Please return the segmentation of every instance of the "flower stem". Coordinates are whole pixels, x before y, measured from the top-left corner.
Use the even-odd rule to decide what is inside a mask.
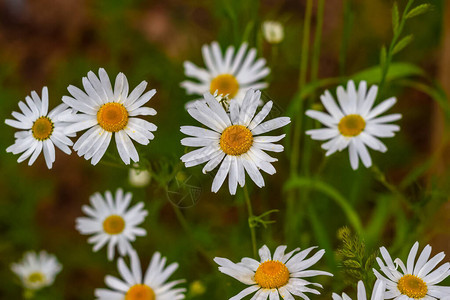
[[[30,289],[24,289],[23,294],[23,299],[26,300],[33,299],[35,294],[35,291]]]
[[[248,213],[248,223],[251,235],[252,246],[253,250],[253,256],[256,257],[257,255],[256,232],[255,234],[255,225],[253,221],[254,216],[252,206],[247,187],[245,184],[243,188],[244,192],[244,195],[247,207]]]

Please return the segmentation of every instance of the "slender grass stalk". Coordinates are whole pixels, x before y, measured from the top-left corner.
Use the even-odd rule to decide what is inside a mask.
[[[256,232],[255,234],[255,225],[253,221],[254,216],[250,197],[249,196],[248,190],[246,185],[243,186],[245,201],[247,206],[248,214],[248,223],[251,235],[252,246],[253,252],[253,256],[256,257],[257,255]]]
[[[298,86],[298,91],[301,91],[305,85],[308,66],[309,47],[311,20],[313,1],[311,0],[307,0],[303,31],[303,35],[300,65],[299,81]],[[300,99],[297,112],[296,113],[295,123],[293,131],[293,135],[291,151],[290,166],[290,176],[295,177],[298,173],[298,169],[300,142],[302,127],[304,105],[304,101]],[[292,214],[295,212],[295,207],[296,190],[289,190],[287,197],[287,214],[285,226],[286,234],[288,237],[295,231],[296,223],[298,223],[297,218],[294,218]]]
[[[386,56],[386,62],[382,65],[381,66],[382,70],[382,74],[380,82],[379,87],[378,95],[381,96],[381,92],[384,87],[386,80],[386,78],[392,58],[394,53],[393,52],[394,48],[397,43],[398,39],[399,39],[404,27],[406,19],[406,16],[409,11],[410,8],[414,1],[415,0],[409,0],[407,4],[406,5],[401,18],[398,26],[398,30],[395,31]]]
[[[303,32],[302,49],[300,61],[300,70],[298,86],[298,91],[301,92],[306,83],[306,76],[308,72],[309,50],[309,43],[311,27],[311,21],[313,1],[311,0],[307,0],[306,6],[305,19],[303,25]],[[292,146],[291,151],[291,159],[290,174],[292,179],[298,175],[298,167],[300,152],[300,142],[302,134],[302,125],[304,118],[304,113],[305,104],[303,99],[300,99],[295,121]],[[292,234],[301,222],[302,218],[302,215],[296,214],[295,203],[295,199],[298,194],[295,189],[288,192],[286,207],[287,205],[287,214],[285,226],[288,240]],[[318,72],[318,61],[315,65],[317,75]],[[315,56],[317,60],[320,55],[316,52]],[[318,43],[319,53],[320,53],[320,40]],[[317,51],[317,46],[315,43],[314,47]],[[323,11],[323,2],[321,6]]]
[[[307,3],[303,31],[303,35],[301,55],[300,66],[298,89],[300,91],[304,86],[306,82],[306,78],[308,66],[309,56],[309,46],[310,34],[311,20],[313,1],[311,0],[307,0]],[[296,175],[298,167],[300,142],[301,132],[301,127],[303,116],[303,105],[301,104],[298,111],[297,111],[294,130],[293,135],[293,139],[291,157],[291,164],[290,169],[291,175]]]
[[[344,19],[343,32],[339,56],[339,72],[340,76],[344,76],[346,74],[346,70],[347,52],[353,21],[353,16],[352,5],[351,0],[344,0]]]
[[[311,82],[317,81],[318,77],[318,73],[320,57],[321,44],[324,15],[325,0],[318,0],[317,17],[312,55],[311,72]],[[304,142],[303,149],[302,170],[305,174],[309,174],[310,168],[312,140],[307,138]],[[314,91],[311,96],[306,99],[306,105],[305,109],[310,107],[314,100],[316,96]],[[308,129],[313,124],[313,120],[307,117],[305,123]],[[305,194],[302,198],[306,197]]]

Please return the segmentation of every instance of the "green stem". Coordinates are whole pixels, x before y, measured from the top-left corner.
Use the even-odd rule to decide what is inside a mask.
[[[28,289],[24,289],[23,294],[23,299],[25,300],[29,300],[34,298],[35,292],[34,290]]]
[[[398,30],[394,33],[393,38],[389,47],[386,58],[386,61],[383,67],[382,65],[382,75],[379,86],[378,95],[381,95],[381,92],[385,84],[386,78],[393,55],[393,50],[403,30],[405,23],[406,19],[405,17],[414,1],[415,0],[409,0],[402,14],[402,15],[398,28]]]
[[[256,232],[255,234],[255,225],[253,221],[254,216],[252,206],[247,187],[248,186],[244,185],[244,195],[247,207],[248,213],[248,223],[251,235],[252,246],[253,250],[253,256],[256,257],[257,255]]]
[[[274,69],[277,64],[278,55],[279,49],[279,45],[277,44],[273,44],[271,48],[271,53],[272,59],[271,61],[272,65],[272,69]]]

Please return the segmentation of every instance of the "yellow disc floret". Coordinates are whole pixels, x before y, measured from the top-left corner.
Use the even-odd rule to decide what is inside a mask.
[[[45,280],[45,275],[40,272],[33,272],[28,276],[28,280],[29,282],[34,284],[39,283],[43,283]]]
[[[35,121],[32,126],[32,133],[34,138],[41,141],[48,139],[52,134],[54,129],[54,125],[52,121],[47,117],[46,116],[42,116]]]
[[[118,103],[110,102],[112,103],[107,103],[101,106],[97,113],[97,120],[100,126],[105,130],[111,132],[117,132],[123,129],[128,123],[128,112],[122,104]]]
[[[365,121],[360,115],[356,114],[351,114],[346,116],[341,119],[338,125],[338,128],[342,135],[349,137],[351,137],[359,135],[364,129],[366,125]]]
[[[288,282],[290,277],[290,273],[286,265],[279,261],[274,261],[270,260],[263,263],[259,266],[255,273],[254,279],[258,285],[263,288],[268,289],[279,288],[285,286]]]
[[[125,300],[155,300],[156,298],[155,294],[152,288],[144,284],[136,284],[131,287],[127,292],[125,296]]]
[[[428,290],[427,285],[422,279],[414,275],[412,275],[408,274],[399,279],[398,284],[398,288],[400,292],[404,295],[408,296],[410,298],[419,299],[424,298],[427,294]]]
[[[117,215],[109,215],[103,222],[103,228],[105,232],[111,235],[114,235],[119,234],[124,230],[125,226],[125,222],[123,218],[121,216]]]
[[[253,143],[253,136],[250,130],[246,127],[242,125],[233,125],[226,128],[222,133],[220,139],[220,147],[226,154],[234,156],[238,156],[247,152],[251,147]]]
[[[219,96],[220,95],[224,95],[222,96],[228,95],[230,99],[235,97],[239,90],[239,84],[237,80],[233,75],[229,74],[221,74],[214,78],[211,82],[210,86],[210,90],[211,94],[213,94],[217,91]]]

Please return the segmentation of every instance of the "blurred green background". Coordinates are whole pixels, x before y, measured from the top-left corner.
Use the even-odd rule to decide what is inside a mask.
[[[170,279],[187,278],[188,299],[227,299],[244,288],[242,284],[218,271],[211,258],[221,256],[236,261],[251,254],[251,243],[242,191],[235,197],[230,196],[225,184],[217,195],[210,192],[212,175],[202,175],[200,167],[187,169],[179,165],[179,157],[186,151],[180,143],[179,125],[198,125],[185,111],[184,104],[195,97],[187,96],[178,84],[185,79],[182,62],[189,59],[202,67],[201,45],[216,40],[224,47],[247,41],[268,61],[271,71],[265,97],[273,99],[280,114],[292,116],[292,100],[297,90],[303,23],[306,1],[177,0],[155,1],[131,0],[0,0],[0,114],[2,119],[10,118],[18,103],[33,90],[40,92],[43,85],[49,86],[51,109],[60,103],[68,85],[81,86],[81,77],[104,66],[112,79],[119,72],[124,72],[133,88],[144,79],[158,92],[148,105],[156,109],[159,114],[148,119],[159,127],[149,147],[138,147],[144,165],[150,165],[158,174],[146,188],[133,188],[128,181],[128,170],[103,164],[94,167],[74,153],[70,157],[58,151],[53,169],[48,170],[42,157],[31,167],[16,162],[18,157],[0,150],[0,190],[0,299],[20,299],[21,287],[9,267],[10,263],[21,259],[23,251],[45,249],[58,257],[64,268],[54,285],[39,292],[36,299],[92,299],[96,288],[104,287],[104,275],[118,275],[115,262],[107,262],[105,249],[93,254],[87,240],[75,230],[75,219],[82,215],[81,205],[88,203],[89,195],[121,187],[134,193],[134,201],[144,201],[149,214],[143,226],[149,234],[133,243],[146,267],[154,251],[159,251],[171,261],[178,261],[181,267]],[[257,230],[258,245],[267,244],[273,250],[280,244],[288,244],[288,249],[318,245],[328,251],[316,268],[336,273],[334,278],[314,278],[325,286],[321,296],[311,295],[312,299],[330,299],[331,291],[353,293],[352,285],[346,284],[334,252],[339,246],[337,232],[340,227],[351,224],[334,198],[341,197],[356,212],[364,227],[361,235],[370,251],[386,245],[393,256],[405,259],[414,241],[432,244],[434,253],[444,251],[450,255],[449,146],[447,98],[444,92],[450,90],[450,28],[444,24],[445,0],[436,0],[430,12],[408,22],[405,32],[414,33],[415,41],[393,60],[409,63],[395,68],[402,74],[389,80],[382,96],[397,96],[398,103],[390,112],[402,112],[401,131],[395,138],[383,140],[389,149],[385,154],[370,152],[377,168],[351,171],[347,150],[325,159],[319,143],[302,138],[311,148],[310,172],[302,173],[302,188],[309,191],[298,199],[295,212],[285,214],[286,182],[289,176],[289,136],[285,140],[286,151],[277,155],[276,176],[265,176],[266,187],[260,190],[247,180],[256,215],[275,208],[281,211],[271,217],[277,223]],[[392,35],[391,20],[392,1],[326,0],[318,78],[351,76],[378,64],[381,45],[389,43]],[[285,28],[285,40],[276,47],[264,42],[260,28],[262,21],[272,19],[282,22]],[[0,133],[0,149],[5,149],[13,143],[14,130],[2,123]],[[174,194],[187,192],[176,183],[187,183],[199,189],[187,190],[194,195],[183,200]],[[312,105],[319,105],[318,95],[326,88],[335,93],[335,84],[316,89]],[[177,217],[180,211],[184,216],[193,235],[186,234]],[[379,78],[370,71],[357,78],[376,83]],[[203,294],[189,285],[195,281],[206,288]],[[160,179],[169,173],[176,174],[178,182]],[[319,192],[311,182],[323,182],[325,193]],[[311,20],[314,28],[316,17],[315,6]],[[111,153],[117,156],[115,148],[110,146]],[[165,186],[176,193],[167,193]],[[405,1],[398,1],[401,8]]]

